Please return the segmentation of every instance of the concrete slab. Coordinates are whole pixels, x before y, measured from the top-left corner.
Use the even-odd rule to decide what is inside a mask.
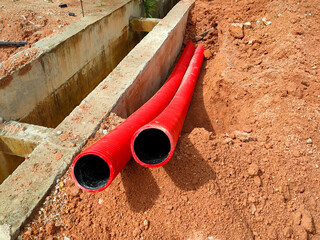
[[[16,237],[21,227],[30,215],[35,211],[57,179],[63,175],[70,165],[75,156],[80,152],[81,148],[86,142],[89,137],[95,133],[104,119],[114,110],[123,117],[128,116],[144,103],[157,91],[167,75],[181,49],[189,11],[195,0],[181,0],[166,16],[121,62],[81,103],[63,121],[30,155],[28,159],[23,162],[12,175],[8,177],[0,187],[0,229],[10,229],[10,237]]]
[[[153,18],[132,18],[130,21],[130,27],[132,31],[139,31],[148,32],[152,31],[153,28],[159,23],[161,19]]]
[[[0,151],[5,153],[19,156],[24,157],[31,153],[37,145],[39,145],[48,135],[53,129],[35,125],[10,121],[0,124]]]

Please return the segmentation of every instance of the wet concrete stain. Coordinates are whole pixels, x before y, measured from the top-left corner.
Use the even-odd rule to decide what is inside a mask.
[[[10,84],[13,79],[14,78],[10,75],[8,76],[7,76],[0,80],[0,89],[3,89],[10,85]]]

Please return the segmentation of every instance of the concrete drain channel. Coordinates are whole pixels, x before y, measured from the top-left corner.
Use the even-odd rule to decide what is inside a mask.
[[[0,116],[7,120],[0,122],[0,177],[3,178],[19,165],[0,185],[0,239],[14,239],[18,236],[20,229],[41,204],[56,181],[64,174],[87,141],[99,128],[101,123],[112,111],[123,117],[127,117],[146,102],[160,87],[180,52],[182,45],[189,12],[195,0],[169,1],[163,1],[160,10],[165,16],[159,15],[159,19],[141,19],[142,10],[138,0],[119,1],[118,6],[103,15],[88,16],[69,26],[65,32],[37,42],[35,47],[42,49],[38,57],[6,77],[0,79]],[[165,9],[172,9],[165,15]]]

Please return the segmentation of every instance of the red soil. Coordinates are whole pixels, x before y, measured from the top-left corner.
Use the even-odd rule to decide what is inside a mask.
[[[211,0],[197,0],[189,18],[185,40],[194,39],[205,46],[207,59],[204,63],[178,145],[172,160],[162,168],[152,169],[144,168],[131,161],[107,190],[96,194],[84,193],[73,184],[69,172],[62,178],[63,184],[57,186],[57,191],[51,193],[41,211],[27,225],[22,235],[24,239],[33,239],[34,235],[41,239],[103,239],[316,239],[320,239],[320,185],[319,122],[320,118],[319,101],[320,97],[319,62],[319,1],[306,1],[280,0],[276,1],[250,0],[227,1]],[[201,41],[199,34],[212,29]],[[241,25],[231,24],[250,22],[242,31]]]

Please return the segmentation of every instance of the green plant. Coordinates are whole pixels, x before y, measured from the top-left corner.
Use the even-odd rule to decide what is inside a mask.
[[[152,11],[156,11],[157,10],[157,6],[158,2],[157,0],[142,0],[144,7],[146,15],[146,17],[152,17],[151,13]]]

